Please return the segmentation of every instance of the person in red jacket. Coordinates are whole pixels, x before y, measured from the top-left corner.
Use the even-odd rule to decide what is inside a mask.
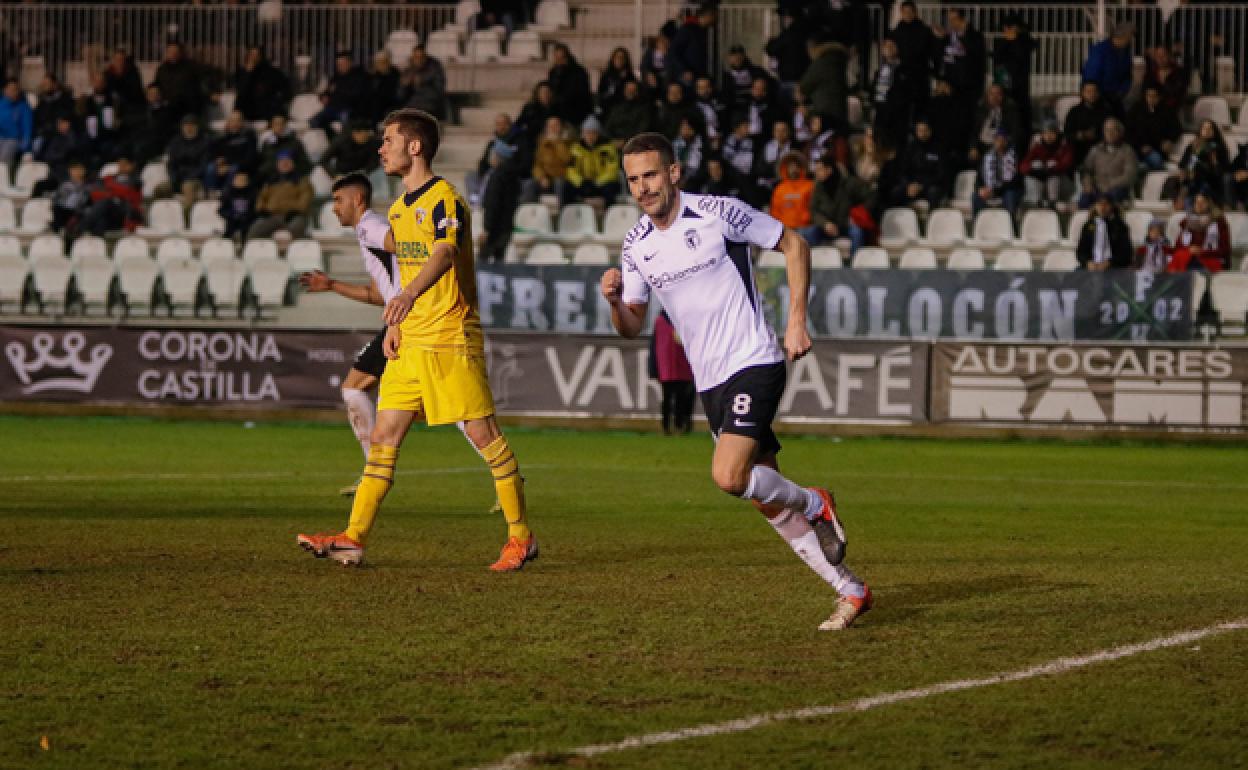
[[[779,180],[773,191],[769,213],[787,227],[797,229],[809,225],[811,221],[811,200],[813,192],[813,180],[807,175],[805,158],[800,153],[790,152],[782,156],[777,164]]]
[[[661,312],[655,321],[654,332],[651,343],[650,375],[660,382],[662,392],[661,411],[661,423],[664,434],[689,433],[692,427],[692,416],[696,396],[693,373],[680,339],[665,311]]]
[[[1041,206],[1050,209],[1056,202],[1065,198],[1069,184],[1073,182],[1072,171],[1074,160],[1073,150],[1058,130],[1058,126],[1056,120],[1047,120],[1043,126],[1040,140],[1030,147],[1019,167],[1023,174],[1040,182],[1044,191]]]
[[[1191,211],[1183,221],[1169,266],[1168,272],[1180,272],[1190,269],[1217,272],[1229,268],[1231,251],[1230,227],[1227,220],[1216,207],[1209,191],[1201,189],[1194,198]]]
[[[82,217],[82,226],[84,230],[96,235],[102,235],[108,231],[124,229],[132,232],[143,221],[141,184],[136,173],[132,159],[124,155],[117,160],[118,170],[116,174],[104,177],[90,193],[91,203]]]
[[[1135,269],[1152,273],[1161,273],[1167,271],[1174,249],[1165,233],[1166,225],[1165,221],[1160,219],[1154,219],[1150,222],[1145,240],[1136,250]]]

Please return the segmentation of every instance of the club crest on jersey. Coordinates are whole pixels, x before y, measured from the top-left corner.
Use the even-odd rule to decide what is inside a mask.
[[[696,249],[701,243],[700,235],[693,229],[689,229],[684,232],[684,241],[687,247],[691,250]]]
[[[422,208],[417,208],[414,213],[415,218],[417,225],[423,224],[427,214],[426,210]]]

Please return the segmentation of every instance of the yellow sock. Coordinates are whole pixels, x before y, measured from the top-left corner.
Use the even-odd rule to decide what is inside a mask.
[[[526,511],[523,488],[524,484],[514,454],[510,448],[505,437],[500,436],[480,451],[489,466],[494,479],[497,496],[507,523],[509,536],[524,540],[529,539],[531,532],[525,521]]]
[[[398,448],[373,443],[369,449],[367,462],[355,495],[346,535],[359,543],[364,544],[383,500],[393,483],[394,471],[397,462]]]

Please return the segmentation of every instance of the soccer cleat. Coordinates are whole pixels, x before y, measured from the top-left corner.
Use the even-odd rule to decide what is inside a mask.
[[[353,497],[357,490],[360,480],[359,478],[356,481],[339,489],[339,493],[341,496],[348,497]]]
[[[873,598],[869,587],[864,586],[865,592],[862,597],[841,596],[832,614],[817,628],[821,631],[833,631],[846,629],[852,625],[856,619],[870,610],[873,605]]]
[[[812,527],[815,532],[828,562],[833,565],[839,565],[843,562],[847,546],[847,539],[842,525],[837,515],[835,500],[832,494],[823,488],[812,487],[808,489],[819,495],[823,504],[818,516],[810,522]]]
[[[527,540],[522,541],[515,537],[510,537],[502,549],[499,559],[490,566],[490,570],[497,572],[519,571],[526,563],[538,558],[539,552],[537,542],[534,536],[530,535]]]
[[[345,566],[358,566],[363,562],[364,548],[361,544],[342,533],[335,534],[317,534],[311,535],[299,534],[296,539],[299,546],[312,553],[316,558],[329,558]]]

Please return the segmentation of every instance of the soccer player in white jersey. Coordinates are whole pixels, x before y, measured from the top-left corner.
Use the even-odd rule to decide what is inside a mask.
[[[624,238],[620,269],[612,268],[603,275],[600,289],[611,308],[613,325],[622,336],[632,338],[643,332],[651,292],[657,295],[684,344],[716,443],[710,472],[721,490],[752,501],[798,556],[841,596],[820,630],[842,630],[872,607],[871,590],[843,564],[846,541],[831,494],[822,488],[804,488],[780,474],[775,458],[781,446],[771,427],[786,381],[785,361],[804,356],[812,346],[806,329],[810,260],[809,245],[790,228],[734,198],[684,193],[676,187],[681,173],[669,141],[660,134],[642,133],[627,141],[621,154],[629,190],[644,214]],[[782,350],[764,315],[749,256],[750,244],[784,253],[790,296],[789,313]]]

